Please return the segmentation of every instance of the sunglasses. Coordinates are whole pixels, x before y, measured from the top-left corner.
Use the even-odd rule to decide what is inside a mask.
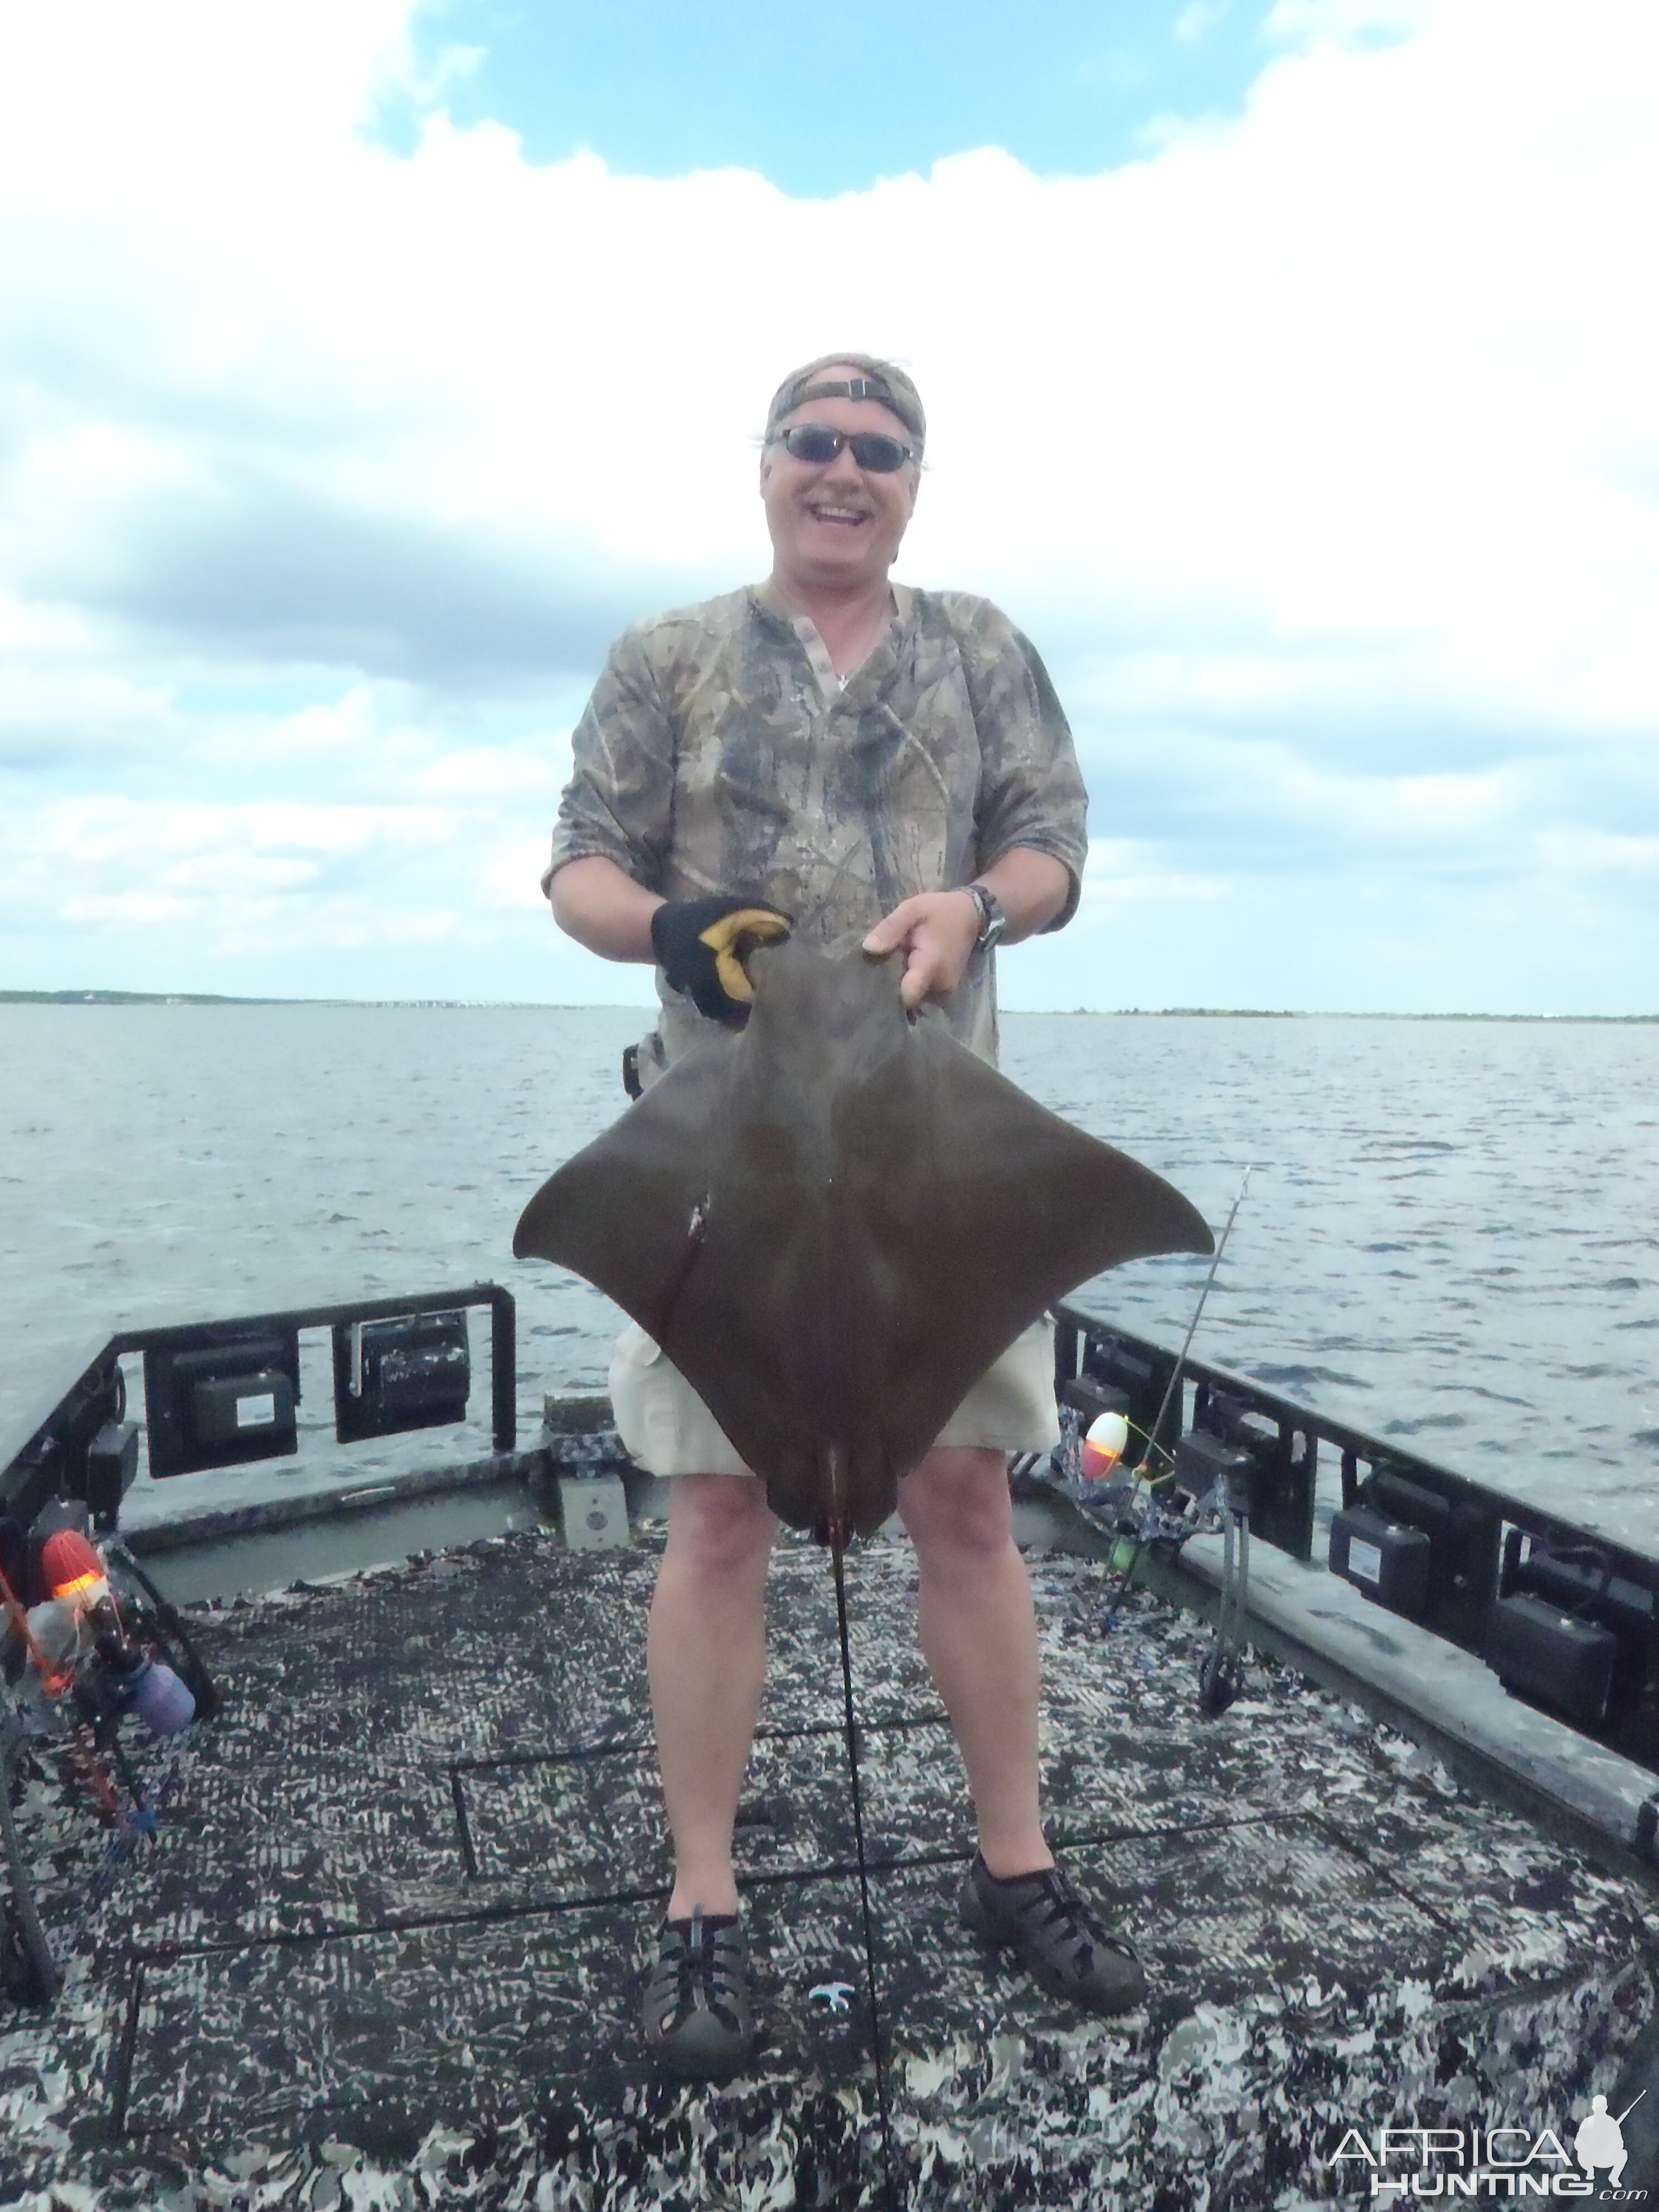
[[[811,465],[827,465],[834,460],[844,447],[849,447],[858,468],[873,473],[892,473],[916,458],[913,447],[885,434],[868,432],[846,434],[823,424],[808,423],[793,427],[780,434],[780,440],[793,459]]]

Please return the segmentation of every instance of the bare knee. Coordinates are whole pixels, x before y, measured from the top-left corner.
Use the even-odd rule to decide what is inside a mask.
[[[900,1486],[899,1512],[923,1566],[972,1565],[1002,1555],[1012,1541],[1012,1515],[1006,1454],[974,1447],[936,1446]]]
[[[671,1485],[668,1542],[665,1562],[696,1577],[728,1577],[764,1574],[777,1523],[767,1504],[763,1485],[751,1476],[696,1475],[676,1477]]]

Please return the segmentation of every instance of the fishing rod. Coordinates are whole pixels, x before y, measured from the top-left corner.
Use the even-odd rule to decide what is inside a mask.
[[[1222,1600],[1216,1641],[1200,1674],[1200,1690],[1206,1711],[1224,1710],[1236,1686],[1225,1662],[1230,1638],[1235,1642],[1241,1629],[1249,1568],[1249,1520],[1229,1509],[1224,1523],[1225,1540]],[[1182,1383],[1185,1364],[1249,1187],[1254,1166],[1246,1166],[1151,1427],[1141,1431],[1146,1449],[1131,1476],[1137,1484],[1161,1480],[1152,1467],[1152,1455],[1159,1454],[1173,1466],[1173,1457],[1160,1440],[1168,1414]],[[1102,1633],[1110,1632],[1148,1544],[1168,1531],[1143,1521],[1135,1534],[1133,1547],[1111,1598],[1101,1616]],[[1234,1523],[1237,1521],[1240,1571],[1237,1585],[1234,1582]]]
[[[1236,1219],[1247,1194],[1253,1167],[1247,1165],[1216,1249],[1148,1437],[1152,1449],[1160,1449],[1157,1442],[1182,1377],[1186,1361],[1209,1294],[1214,1285]]]

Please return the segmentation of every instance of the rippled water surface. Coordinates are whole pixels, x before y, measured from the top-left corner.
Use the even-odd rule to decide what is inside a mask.
[[[1004,1067],[1039,1099],[1169,1176],[1219,1225],[1249,1164],[1256,1170],[1194,1348],[1413,1448],[1659,1553],[1659,1026],[1032,1015],[1006,1021]],[[520,1430],[534,1426],[542,1390],[603,1389],[614,1309],[581,1282],[508,1252],[516,1213],[545,1174],[622,1110],[618,1056],[644,1025],[640,1013],[613,1010],[0,1006],[0,1434],[45,1402],[110,1325],[159,1313],[199,1320],[295,1304],[501,1280],[519,1299]],[[1082,1302],[1171,1341],[1184,1329],[1204,1267],[1185,1260],[1139,1262],[1093,1285]],[[326,1392],[307,1374],[307,1422],[327,1419]]]

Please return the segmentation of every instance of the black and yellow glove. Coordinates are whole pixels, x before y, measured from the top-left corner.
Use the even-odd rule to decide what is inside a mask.
[[[790,934],[790,918],[743,897],[716,896],[699,899],[665,902],[652,915],[651,931],[653,950],[671,986],[690,997],[700,1012],[711,1018],[726,1020],[745,1012],[753,998],[753,988],[743,964],[747,956],[761,945],[781,941]]]

